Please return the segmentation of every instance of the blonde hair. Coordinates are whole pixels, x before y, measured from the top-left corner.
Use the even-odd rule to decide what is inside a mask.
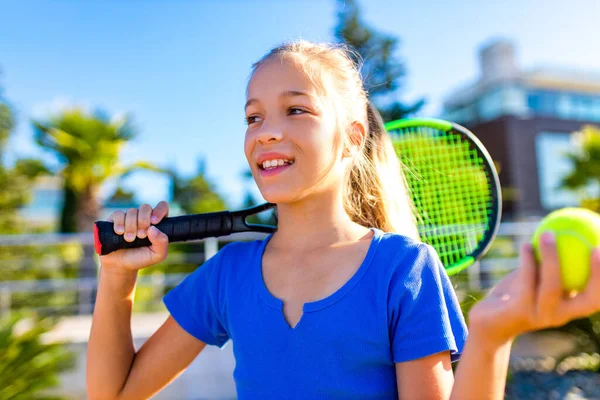
[[[375,227],[387,232],[395,232],[418,238],[415,222],[414,208],[408,192],[405,179],[391,140],[385,129],[381,116],[369,102],[360,73],[360,56],[343,44],[315,43],[302,40],[275,47],[252,66],[252,76],[261,65],[276,57],[294,62],[310,79],[319,93],[324,96],[334,91],[339,97],[331,102],[336,112],[336,125],[339,132],[345,133],[342,137],[345,146],[349,146],[352,140],[351,133],[351,124],[355,121],[360,121],[365,127],[367,133],[349,167],[345,183],[344,206],[346,212],[354,222],[366,227]]]

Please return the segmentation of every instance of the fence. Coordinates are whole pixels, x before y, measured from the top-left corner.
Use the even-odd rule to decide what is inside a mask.
[[[86,315],[92,312],[98,282],[97,277],[99,261],[93,250],[93,234],[53,234],[0,236],[0,313],[4,314],[22,308],[32,309],[43,313],[66,315]],[[187,250],[181,247],[171,252],[163,263],[143,271],[138,280],[134,310],[155,311],[162,310],[161,298],[166,292],[182,280],[195,268],[217,252],[226,242],[252,240],[264,238],[264,234],[243,233],[219,238],[212,238],[189,244]],[[503,223],[500,227],[498,236],[488,254],[479,262],[452,279],[458,291],[475,291],[489,288],[499,279],[517,266],[517,254],[522,242],[528,240],[537,225],[535,221],[534,222]]]

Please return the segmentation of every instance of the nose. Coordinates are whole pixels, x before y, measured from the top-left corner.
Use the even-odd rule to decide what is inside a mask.
[[[260,144],[275,143],[281,141],[283,137],[283,130],[279,127],[272,124],[265,124],[266,120],[262,125],[261,128],[257,134],[256,139]]]

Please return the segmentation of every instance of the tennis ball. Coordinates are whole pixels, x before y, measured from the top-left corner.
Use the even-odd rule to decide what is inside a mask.
[[[559,260],[563,287],[567,291],[580,291],[584,289],[590,276],[590,264],[591,252],[593,248],[600,245],[600,214],[581,208],[563,208],[547,215],[538,226],[532,237],[532,243],[538,263],[542,260],[539,242],[542,233],[548,231],[554,233]]]

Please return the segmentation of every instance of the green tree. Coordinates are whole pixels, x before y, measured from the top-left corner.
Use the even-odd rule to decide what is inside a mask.
[[[113,204],[130,204],[135,202],[135,193],[126,189],[119,185],[108,199],[108,203]]]
[[[257,200],[253,192],[252,187],[256,185],[251,171],[248,167],[241,173],[242,179],[246,185],[243,204],[242,202],[242,208],[248,208],[265,203],[264,199]],[[258,224],[277,225],[277,217],[276,208],[247,217],[246,221],[251,224]]]
[[[338,22],[334,33],[337,41],[347,44],[356,50],[363,62],[362,69],[363,79],[367,90],[385,121],[389,121],[404,118],[419,111],[425,102],[422,98],[413,104],[405,104],[399,100],[399,94],[406,71],[403,63],[396,55],[399,42],[399,38],[382,33],[366,24],[362,19],[361,10],[356,0],[338,0]]]
[[[9,139],[15,123],[12,110],[9,104],[2,96],[1,87],[0,90],[0,233],[17,233],[21,230],[21,226],[18,220],[18,209],[26,204],[30,199],[30,186],[37,176],[48,172],[48,170],[39,159],[17,159],[14,166],[10,168],[5,166],[5,147]]]
[[[221,211],[227,208],[226,203],[218,193],[214,184],[207,179],[205,164],[204,160],[200,160],[196,174],[188,178],[181,176],[173,167],[169,172],[171,180],[171,190],[172,200],[178,204],[185,213],[192,214]]]
[[[73,108],[64,111],[58,115],[50,117],[47,122],[33,121],[37,142],[41,147],[54,153],[61,164],[62,169],[58,173],[63,177],[64,204],[61,213],[60,232],[83,232],[90,231],[93,224],[98,218],[99,210],[98,194],[101,187],[107,180],[122,177],[136,170],[143,169],[161,172],[165,171],[148,162],[140,161],[128,166],[123,166],[120,161],[121,153],[125,145],[133,139],[136,132],[129,117],[112,118],[101,112],[90,114],[79,108]]]
[[[249,186],[255,184],[253,176],[251,170],[248,168],[243,171],[241,175],[246,187],[245,188],[244,200],[241,208],[251,208],[259,203],[256,199]],[[258,224],[263,223],[262,219],[257,215],[253,215],[247,218],[248,223]]]
[[[52,328],[54,322],[44,318],[33,318],[31,328],[23,332],[17,333],[16,328],[19,322],[24,321],[24,315],[10,310],[0,310],[0,399],[49,399],[58,397],[43,396],[40,392],[57,385],[59,373],[72,367],[73,356],[58,343],[50,344],[42,343],[41,336]],[[22,233],[24,229],[17,217],[19,208],[26,204],[30,196],[30,187],[37,176],[48,171],[41,161],[33,159],[18,159],[12,169],[5,166],[5,148],[15,124],[12,109],[0,93],[0,234],[15,233]],[[21,246],[17,248],[3,245],[0,249],[0,259],[4,262],[0,272],[0,281],[5,282],[9,280],[39,279],[41,274],[48,273],[49,269],[41,268],[37,265],[26,266],[22,265],[33,261],[50,260],[50,254],[46,252],[41,259],[31,255],[34,246]],[[38,299],[45,296],[34,296],[21,294],[11,296],[11,304],[19,303],[25,297]]]
[[[577,150],[566,154],[566,158],[570,162],[572,169],[562,180],[560,186],[565,189],[580,193],[582,196],[582,206],[589,208],[600,213],[600,128],[592,125],[588,125],[583,127],[580,131],[573,134],[579,145]],[[594,195],[590,195],[589,188],[594,188],[599,191]]]
[[[189,177],[182,176],[174,167],[167,169],[170,180],[171,199],[185,214],[194,214],[221,211],[227,208],[226,203],[216,189],[214,184],[207,178],[206,170],[204,161],[200,159],[196,173]],[[204,243],[196,241],[173,243],[169,245],[169,254],[166,261],[152,267],[140,271],[140,276],[154,275],[159,280],[165,274],[190,273],[204,262]],[[160,310],[163,306],[160,300],[164,294],[170,290],[172,286],[165,286],[161,291],[155,288],[140,286],[136,291],[134,306],[134,312],[142,311],[144,312]]]

